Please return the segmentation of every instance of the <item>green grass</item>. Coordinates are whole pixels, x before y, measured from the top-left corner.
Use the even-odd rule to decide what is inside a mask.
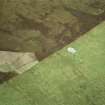
[[[105,105],[105,53],[105,21],[98,26],[89,32],[85,35],[66,47],[52,55],[38,64],[29,71],[8,82],[1,85],[0,88],[0,105]],[[68,48],[72,47],[76,49],[76,52],[77,53],[73,54],[67,51],[67,47]]]

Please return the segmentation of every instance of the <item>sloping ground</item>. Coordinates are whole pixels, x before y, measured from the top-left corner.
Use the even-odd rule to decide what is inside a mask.
[[[104,22],[98,26],[84,36],[80,38],[71,44],[67,46],[60,51],[56,52],[54,55],[50,56],[49,57],[38,64],[29,71],[25,73],[22,75],[18,76],[12,80],[0,85],[0,105],[104,105],[105,103],[105,51],[105,22]]]
[[[42,0],[8,0],[1,0],[0,3],[0,80],[7,76],[8,72],[15,71],[20,73],[26,70],[33,65],[35,60],[36,61],[41,60],[53,53],[62,48],[66,45],[70,43],[91,29],[104,20],[105,20],[105,9],[104,7],[105,1],[97,0],[98,1],[85,0],[81,0],[81,2],[78,0]],[[17,68],[21,68],[17,70]],[[25,64],[30,63],[27,65]]]
[[[6,50],[7,51],[34,52],[39,60],[41,60],[49,55],[54,52],[62,48],[66,45],[74,40],[78,37],[91,29],[99,23],[105,18],[104,14],[105,10],[104,6],[105,4],[105,0],[97,0],[93,1],[91,0],[8,0],[0,0],[0,50],[4,51]]]

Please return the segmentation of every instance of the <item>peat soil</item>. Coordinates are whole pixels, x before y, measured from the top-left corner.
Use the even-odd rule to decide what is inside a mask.
[[[73,16],[74,16],[79,20],[79,24],[81,24],[80,30],[77,34],[77,32],[75,32],[74,28],[75,30],[75,27],[70,29],[72,32],[72,37],[68,38],[63,38],[65,42],[65,43],[62,44],[58,44],[58,46],[54,48],[52,49],[54,50],[50,50],[46,53],[35,53],[36,56],[39,61],[42,60],[47,57],[51,54],[52,54],[58,50],[59,50],[72,42],[78,38],[83,35],[86,35],[84,34],[93,28],[97,25],[101,23],[101,22],[105,20],[105,13],[102,14],[97,16],[92,15],[81,12],[76,10],[70,9],[69,10],[66,8],[65,7],[66,10],[73,14]],[[59,40],[59,38],[60,37],[57,37],[58,39],[55,40]]]

